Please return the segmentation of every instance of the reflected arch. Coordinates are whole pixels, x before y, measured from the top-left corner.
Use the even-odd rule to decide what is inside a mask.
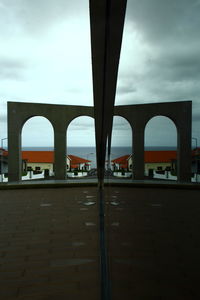
[[[86,160],[90,160],[91,164],[83,166],[77,166],[78,169],[85,169],[89,170],[91,165],[92,167],[96,166],[96,156],[95,133],[94,117],[85,116],[78,116],[71,121],[67,128],[66,140],[67,148],[67,155],[74,155],[82,158]],[[73,166],[70,170],[68,169],[67,171],[73,171]],[[68,174],[68,176],[72,176],[72,174]]]
[[[40,145],[44,147],[47,146],[53,147],[54,145],[53,139],[54,131],[52,124],[46,117],[40,116],[32,116],[25,121],[22,127],[22,133],[21,131],[22,141],[22,148],[25,146],[33,146],[37,144],[39,136],[41,137],[39,141]],[[28,140],[30,133],[31,130],[31,140],[25,145],[23,142],[24,139]]]
[[[134,179],[144,179],[144,134],[146,125],[151,118],[161,115],[169,118],[173,121],[176,126],[177,130],[177,146],[178,150],[177,157],[177,172],[178,180],[182,182],[187,182],[191,181],[191,121],[192,101],[182,101],[178,102],[174,102],[156,103],[151,104],[131,105],[119,106],[115,107],[114,114],[123,116],[130,122],[133,132],[134,165]]]
[[[113,170],[116,169],[116,165],[112,165],[112,160],[121,157],[125,156],[129,157],[132,152],[132,129],[130,124],[127,119],[121,116],[115,115],[113,118],[113,122],[111,139],[111,143],[110,158],[108,155],[108,162],[110,162],[110,166],[107,166]],[[132,163],[128,160],[122,160],[126,163],[123,163],[123,169],[126,171],[130,171],[132,168]]]
[[[172,119],[166,116],[162,115],[157,115],[148,120],[148,121],[145,126],[145,148],[149,146],[174,147],[177,147],[177,129],[176,125]],[[160,139],[159,137],[162,133],[162,137]],[[163,139],[163,135],[165,136],[165,140]]]
[[[160,177],[159,172],[165,172],[167,169],[167,173],[162,174],[163,178],[166,174],[167,178],[168,178],[172,171],[173,175],[175,175],[176,171],[177,143],[177,131],[176,124],[168,117],[161,115],[157,116],[153,116],[148,122],[145,127],[145,162],[144,167],[146,176],[150,176],[149,172],[152,171],[151,177],[153,174],[153,170],[158,172],[157,177]],[[156,155],[156,152],[151,153],[151,151],[162,151],[162,156],[160,156],[161,152]],[[160,160],[154,160],[160,157]]]
[[[21,134],[24,123],[30,118],[34,116],[41,116],[47,118],[51,123],[53,127],[54,133],[54,157],[55,161],[54,166],[55,174],[55,178],[61,180],[66,178],[66,130],[71,121],[75,118],[79,116],[84,115],[93,117],[93,107],[85,106],[61,105],[44,104],[36,103],[8,102],[8,150],[9,154],[8,159],[8,177],[9,181],[20,181],[21,177],[21,171],[22,169],[20,156],[21,144]]]

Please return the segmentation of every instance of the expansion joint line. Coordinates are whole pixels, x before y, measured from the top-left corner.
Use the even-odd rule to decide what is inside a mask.
[[[105,217],[104,202],[105,204],[104,197],[104,190],[101,188],[98,189],[99,210],[99,225],[100,245],[100,258],[101,278],[101,300],[110,300],[111,298],[110,278],[109,274],[108,257],[107,247],[106,242],[105,223]]]

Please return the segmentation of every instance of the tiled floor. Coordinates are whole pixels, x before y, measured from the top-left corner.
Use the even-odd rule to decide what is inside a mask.
[[[0,190],[0,300],[15,299],[33,300],[76,299],[96,300],[100,299],[100,288],[99,217],[97,191],[95,187],[86,187],[35,189]],[[105,187],[105,223],[109,262],[111,290],[111,299],[115,300],[122,299],[160,299],[165,300],[178,299],[200,299],[199,287],[200,267],[200,237],[199,233],[200,225],[200,190],[126,187]]]
[[[200,299],[200,291],[199,287],[200,269],[200,192],[192,190],[129,188],[115,188],[108,188],[106,194],[106,202],[111,202],[107,207],[106,215],[108,247],[109,252],[111,287],[113,300],[124,299],[176,299],[180,300],[189,299]]]
[[[100,292],[99,273],[99,247],[98,224],[98,214],[96,194],[96,189],[92,188],[64,188],[62,189],[39,189],[0,191],[0,223],[1,227],[0,236],[0,299],[32,299],[36,300],[43,299],[99,299]]]

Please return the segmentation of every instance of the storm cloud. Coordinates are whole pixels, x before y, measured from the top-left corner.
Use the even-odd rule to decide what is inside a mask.
[[[176,100],[192,100],[196,102],[199,98],[200,64],[200,41],[199,37],[200,17],[200,2],[196,0],[189,1],[185,0],[166,1],[162,0],[140,0],[142,1],[130,0],[127,6],[127,17],[125,27],[124,37],[120,70],[119,75],[119,82],[124,80],[124,74],[128,73],[129,81],[132,76],[132,81],[137,91],[127,98],[121,99],[129,104],[130,101],[147,102],[154,101],[155,98],[157,101]]]

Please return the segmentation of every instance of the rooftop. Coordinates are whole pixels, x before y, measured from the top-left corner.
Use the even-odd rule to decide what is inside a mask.
[[[26,162],[35,163],[53,163],[54,161],[54,151],[22,151],[22,159],[28,161]],[[89,163],[92,161],[73,155],[69,155],[65,156],[68,157],[71,161],[71,163],[76,165],[77,164],[85,163]],[[4,151],[3,155],[6,156],[8,156],[8,151]]]
[[[163,151],[165,150],[154,150],[148,151],[150,150],[145,150],[144,153],[144,162],[146,163],[165,162],[170,162],[175,159],[176,159],[177,155],[177,152],[173,150]],[[112,162],[115,163],[122,164],[126,165],[128,160],[133,156],[129,154],[113,159]]]

